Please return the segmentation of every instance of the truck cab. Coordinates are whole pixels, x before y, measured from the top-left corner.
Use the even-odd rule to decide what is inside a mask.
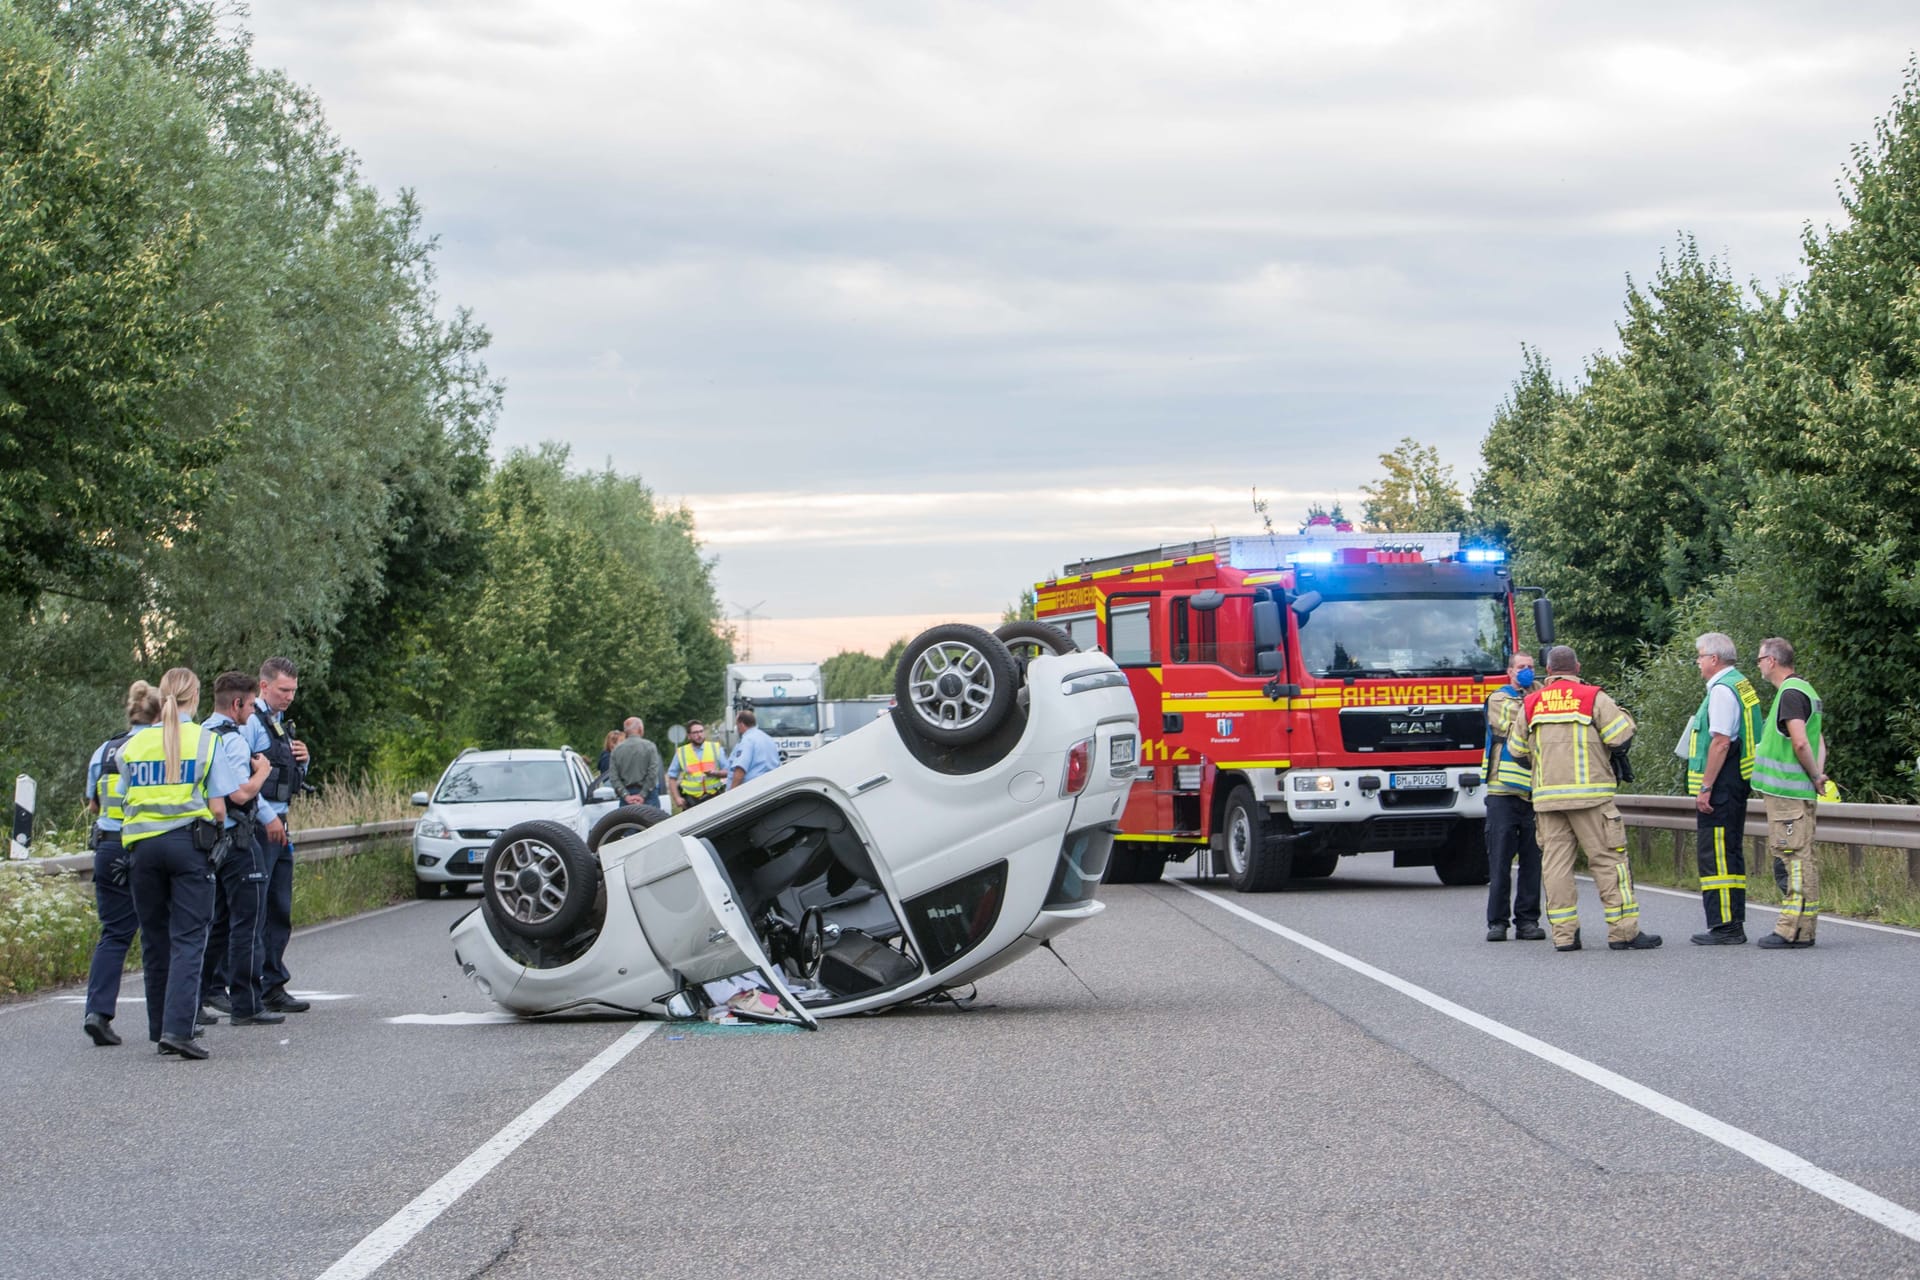
[[[823,743],[823,675],[817,663],[732,663],[727,670],[727,723],[724,741],[730,748],[737,740],[733,720],[741,709],[753,709],[758,727],[773,738],[784,763],[818,748]]]

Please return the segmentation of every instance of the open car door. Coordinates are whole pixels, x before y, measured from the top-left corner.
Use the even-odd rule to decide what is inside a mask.
[[[781,1010],[778,1020],[817,1029],[816,1020],[785,985],[778,968],[770,962],[738,904],[711,845],[701,837],[677,836],[652,840],[625,860],[625,880],[643,933],[663,968],[690,987],[743,975],[778,1000]]]

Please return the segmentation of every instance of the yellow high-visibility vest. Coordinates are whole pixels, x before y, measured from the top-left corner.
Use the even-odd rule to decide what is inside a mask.
[[[162,728],[155,726],[138,731],[121,750],[122,806],[125,815],[120,837],[124,846],[188,825],[197,818],[213,821],[206,785],[219,735],[187,721],[179,725],[181,754],[178,782],[166,782],[166,755]]]

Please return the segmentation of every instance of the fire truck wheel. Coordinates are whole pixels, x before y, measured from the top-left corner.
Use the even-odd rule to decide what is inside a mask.
[[[1004,624],[994,631],[993,635],[1007,646],[1017,660],[1049,655],[1056,656],[1078,652],[1078,647],[1066,631],[1052,624],[1035,620],[1024,620]]]
[[[668,815],[656,806],[643,804],[622,806],[603,815],[593,826],[587,839],[588,850],[596,853],[608,841],[622,838],[666,820]]]
[[[1296,853],[1293,858],[1291,872],[1296,879],[1325,878],[1333,875],[1338,866],[1340,855],[1336,852]]]
[[[1285,888],[1292,876],[1292,847],[1290,841],[1270,839],[1274,822],[1248,786],[1240,784],[1228,796],[1223,815],[1222,829],[1225,834],[1229,883],[1238,892],[1269,892]]]
[[[1002,642],[980,627],[949,622],[929,629],[914,639],[904,651],[895,676],[896,721],[921,740],[944,748],[974,744],[992,735],[1014,711],[1020,678],[1013,656]]]
[[[1151,843],[1116,841],[1111,852],[1103,883],[1118,884],[1157,882],[1161,879],[1166,865],[1166,854]]]
[[[1490,868],[1485,846],[1485,825],[1483,821],[1463,821],[1456,828],[1446,847],[1436,855],[1435,872],[1442,884],[1452,886],[1487,885],[1490,879]]]

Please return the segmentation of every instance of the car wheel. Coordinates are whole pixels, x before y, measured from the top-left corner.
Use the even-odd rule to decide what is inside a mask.
[[[1056,656],[1079,652],[1078,647],[1066,631],[1049,623],[1033,620],[1023,620],[1004,624],[993,632],[994,637],[1005,644],[1016,660],[1029,659],[1039,656]]]
[[[1256,802],[1250,787],[1243,784],[1234,787],[1227,800],[1222,823],[1226,846],[1229,882],[1238,892],[1268,892],[1283,889],[1291,878],[1292,848],[1288,841],[1271,839],[1273,822],[1264,806]]]
[[[667,819],[669,815],[656,806],[644,804],[635,804],[621,807],[603,815],[593,826],[587,838],[587,850],[596,853],[608,841],[619,839],[650,827]]]
[[[982,628],[954,623],[935,626],[917,636],[905,649],[895,676],[896,720],[917,738],[940,747],[958,747],[976,743],[992,735],[1013,712],[1020,678],[1013,658],[1004,644]]]
[[[416,877],[414,883],[414,893],[417,900],[429,900],[439,898],[441,890],[437,883],[424,881]]]
[[[1462,821],[1456,828],[1446,847],[1435,858],[1435,872],[1442,884],[1450,886],[1487,885],[1490,879],[1490,866],[1485,845],[1485,821]]]
[[[1159,881],[1166,867],[1166,854],[1151,843],[1116,841],[1110,855],[1107,871],[1102,883],[1113,884],[1148,883]]]
[[[1325,878],[1333,875],[1338,866],[1340,855],[1334,852],[1296,853],[1292,858],[1291,875],[1297,879]]]
[[[552,821],[528,821],[509,828],[491,845],[484,864],[483,880],[485,896],[504,927],[525,938],[537,940],[565,937],[574,932],[592,908],[599,886],[599,862],[572,828]]]

